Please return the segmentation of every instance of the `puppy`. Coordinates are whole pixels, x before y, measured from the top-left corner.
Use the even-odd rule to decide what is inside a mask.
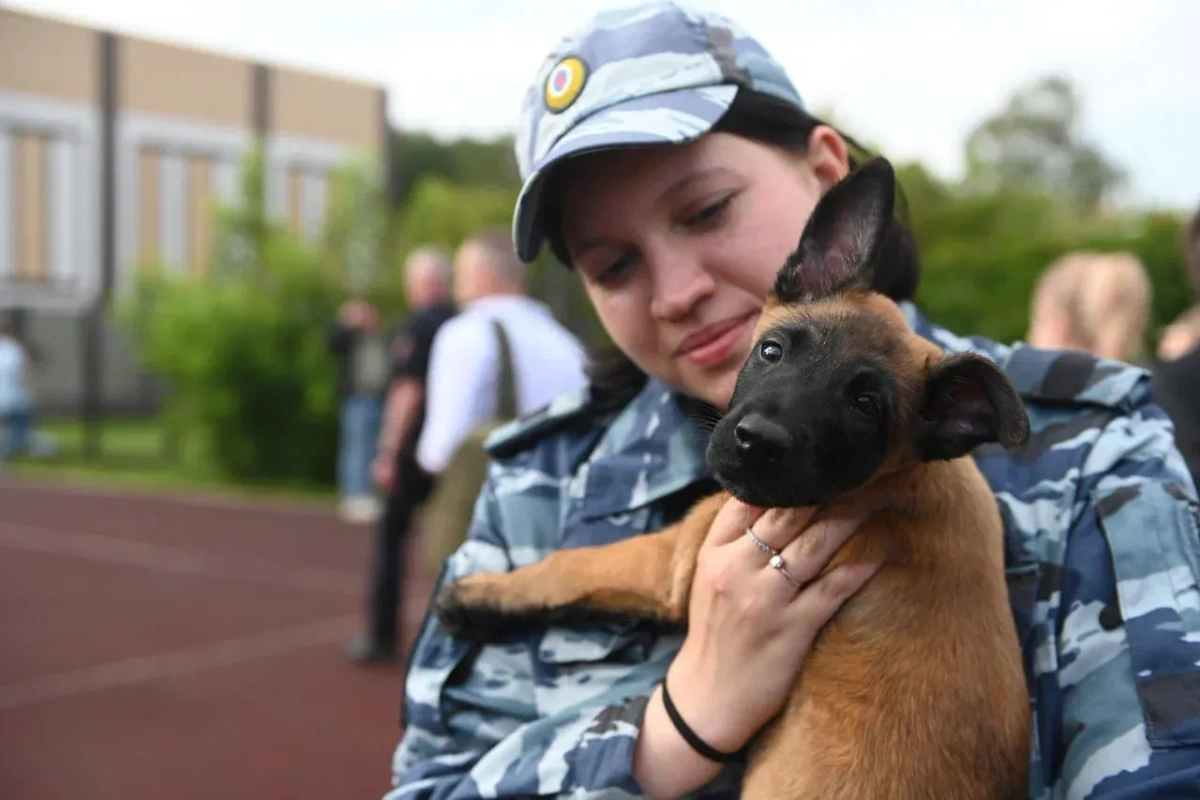
[[[473,575],[449,585],[434,603],[441,622],[454,635],[478,638],[525,619],[558,620],[616,613],[671,623],[685,623],[697,553],[719,508],[731,495],[758,507],[817,507],[819,515],[869,508],[871,517],[832,559],[831,567],[844,562],[880,562],[883,566],[819,633],[785,709],[758,736],[749,752],[742,797],[781,799],[943,798],[957,800],[1025,797],[1030,743],[1029,697],[1004,577],[1002,527],[996,499],[968,452],[987,441],[1013,447],[1028,439],[1028,420],[1017,392],[993,362],[974,354],[949,355],[911,331],[896,304],[869,289],[871,269],[893,211],[894,175],[888,162],[876,158],[828,191],[815,208],[798,246],[781,270],[756,329],[755,346],[738,376],[730,407],[711,436],[705,457],[722,490],[700,501],[681,521],[662,531],[600,547],[556,551],[541,562],[504,574]]]

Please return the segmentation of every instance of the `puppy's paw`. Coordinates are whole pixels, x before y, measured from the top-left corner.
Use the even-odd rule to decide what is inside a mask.
[[[442,627],[454,638],[482,642],[498,638],[511,629],[513,620],[494,605],[481,601],[471,589],[469,578],[452,582],[440,592],[435,601],[435,613]]]

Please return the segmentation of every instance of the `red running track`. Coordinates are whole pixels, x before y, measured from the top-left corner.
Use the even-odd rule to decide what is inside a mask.
[[[391,753],[398,738],[403,664],[367,667],[351,664],[343,657],[343,644],[360,631],[372,527],[344,525],[326,508],[116,492],[59,486],[5,476],[0,487],[0,798],[39,800],[85,797],[94,800],[257,798],[377,800],[387,791]],[[430,583],[423,575],[406,592],[404,642],[411,641],[424,611]]]

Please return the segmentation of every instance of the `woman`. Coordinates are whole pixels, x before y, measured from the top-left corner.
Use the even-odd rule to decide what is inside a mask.
[[[545,239],[577,274],[626,366],[599,371],[591,390],[499,431],[490,442],[495,462],[479,499],[469,540],[447,564],[443,580],[478,571],[510,570],[561,548],[604,543],[663,527],[711,487],[703,465],[704,414],[726,404],[767,290],[819,197],[851,168],[846,138],[808,116],[786,75],[757,42],[723,18],[657,4],[601,15],[550,53],[527,96],[517,148],[525,184],[513,222],[519,254],[532,259]],[[732,796],[740,781],[739,751],[781,707],[818,629],[870,576],[872,570],[854,564],[796,590],[743,532],[749,526],[806,579],[816,575],[853,527],[808,527],[806,512],[764,512],[731,502],[714,523],[695,579],[687,633],[664,633],[635,624],[541,628],[480,648],[449,639],[430,618],[419,635],[406,683],[405,732],[394,757],[394,797]],[[960,338],[931,325],[904,302],[914,328],[952,351],[973,347],[1001,362],[1028,405],[1035,436],[1016,454],[990,448],[976,457],[995,489],[1007,525],[1009,584],[1036,705],[1030,796],[1045,797],[1153,786],[1167,796],[1183,796],[1200,782],[1200,712],[1188,687],[1200,679],[1200,596],[1196,587],[1195,492],[1141,371],[1088,358]],[[905,302],[915,289],[917,261],[898,222],[878,266],[878,288]],[[664,710],[660,683],[665,679],[684,725],[700,743],[694,748]]]
[[[1152,290],[1148,274],[1140,260],[1133,253],[1079,251],[1066,254],[1049,265],[1038,279],[1031,303],[1031,320],[1028,343],[1036,348],[1082,350],[1104,358],[1136,363],[1145,361],[1145,338],[1151,310]]]

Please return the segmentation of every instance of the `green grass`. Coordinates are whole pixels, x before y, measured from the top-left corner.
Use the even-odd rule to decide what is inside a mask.
[[[54,457],[22,457],[12,465],[13,473],[60,482],[146,490],[284,498],[326,504],[337,500],[335,487],[274,483],[243,484],[224,478],[192,443],[179,439],[172,441],[164,424],[157,418],[103,420],[100,424],[98,456],[87,458],[84,451],[86,428],[81,420],[48,420],[37,423],[38,432],[52,437],[59,452]]]
[[[162,459],[166,454],[164,428],[156,418],[104,420],[100,426],[102,447],[105,455],[119,459]],[[66,457],[82,457],[85,432],[85,423],[75,420],[54,420],[40,423],[38,429],[54,438]]]

